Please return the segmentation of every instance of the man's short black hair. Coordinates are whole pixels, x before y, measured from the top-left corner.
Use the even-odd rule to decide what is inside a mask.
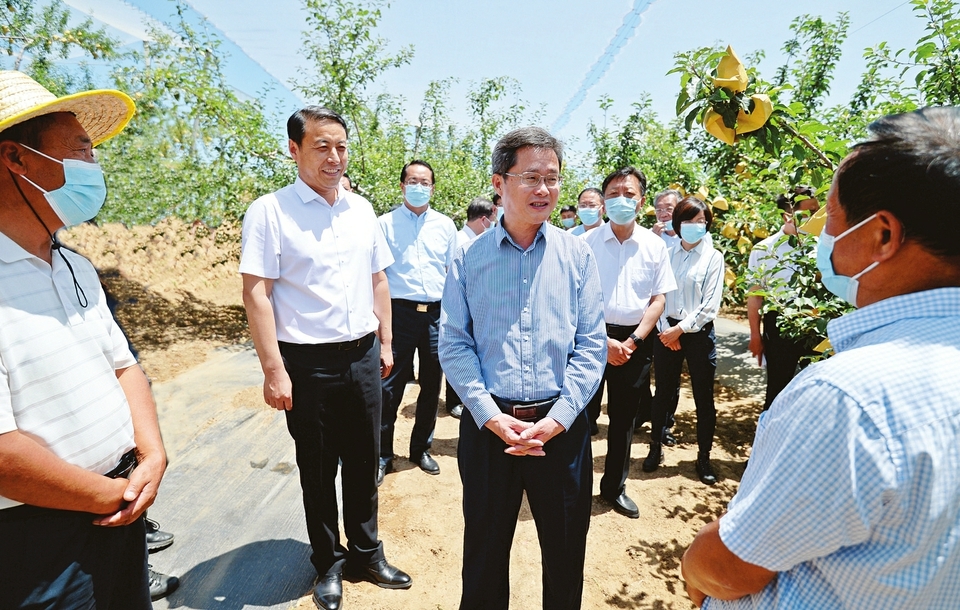
[[[408,167],[415,165],[419,165],[428,169],[430,173],[431,184],[436,184],[433,167],[430,164],[423,160],[415,159],[405,164],[401,170],[400,179],[401,185],[406,180]]]
[[[302,145],[302,141],[306,130],[307,121],[334,121],[342,126],[346,135],[349,135],[347,124],[341,115],[325,107],[315,105],[311,105],[298,110],[291,115],[287,122],[287,130],[288,138],[293,141],[299,146]]]
[[[470,222],[479,218],[488,217],[488,218],[494,214],[496,209],[493,202],[483,197],[475,197],[469,204],[467,208],[467,221]]]
[[[589,193],[593,193],[597,194],[600,198],[602,203],[604,197],[603,193],[600,189],[593,187],[587,187],[580,192],[577,197],[578,204],[584,194]]]
[[[522,148],[529,147],[546,150],[553,150],[557,156],[558,166],[562,169],[563,155],[563,144],[544,129],[537,127],[526,127],[511,131],[501,138],[495,146],[492,155],[492,174],[502,175],[509,171],[516,163],[518,151]]]
[[[568,212],[576,214],[577,210],[577,207],[573,205],[565,205],[560,208],[559,212],[561,213]]]
[[[795,207],[807,199],[815,198],[815,191],[812,186],[798,185],[793,188],[792,192],[785,193],[778,196],[775,204],[782,210],[789,213],[793,212]]]
[[[952,257],[960,255],[960,241],[957,237],[955,220],[960,216],[960,107],[928,107],[913,112],[883,117],[870,125],[871,138],[855,146],[853,153],[845,159],[837,171],[834,184],[838,201],[850,226],[881,210],[889,211],[905,226],[905,239],[911,239],[935,255]]]
[[[494,205],[499,207],[501,205],[500,202],[502,198],[501,197],[498,193],[494,193],[491,199],[491,200]]]
[[[632,166],[627,166],[610,173],[605,179],[602,184],[601,191],[605,193],[609,184],[615,180],[632,176],[638,180],[641,192],[640,195],[643,196],[646,194],[647,184],[647,179],[644,173],[640,170]]]

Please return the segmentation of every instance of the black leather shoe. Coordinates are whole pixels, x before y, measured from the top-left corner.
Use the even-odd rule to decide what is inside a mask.
[[[664,457],[661,443],[651,443],[648,455],[644,460],[642,464],[642,470],[648,473],[656,471],[663,462]]]
[[[410,460],[415,463],[425,472],[432,475],[438,475],[440,472],[440,468],[438,464],[432,456],[430,456],[428,452],[424,452],[418,460]]]
[[[628,497],[625,493],[621,493],[617,498],[613,499],[604,498],[612,505],[614,511],[629,518],[634,519],[639,518],[639,511],[637,506],[633,500]]]
[[[410,588],[412,584],[412,580],[410,576],[401,570],[389,564],[385,558],[377,562],[358,569],[357,573],[359,577],[370,581],[382,588],[391,589],[405,589]]]
[[[156,521],[145,517],[146,540],[147,544],[148,552],[152,553],[166,548],[172,545],[174,541],[174,535],[160,530],[159,525]]]
[[[709,453],[701,453],[698,453],[696,464],[696,471],[701,482],[706,485],[713,485],[717,483],[717,478],[712,468],[710,461]]]
[[[661,439],[662,445],[670,447],[676,446],[677,440],[672,433],[670,429],[665,427],[663,430]]]
[[[458,404],[449,409],[448,408],[448,412],[453,418],[460,419],[462,415],[463,409],[464,408],[462,404]]]
[[[320,578],[313,591],[312,598],[317,607],[322,610],[338,610],[341,608],[342,594],[342,573],[338,572],[333,574],[328,574]]]
[[[148,581],[151,600],[156,601],[165,597],[174,592],[179,587],[179,579],[175,576],[169,576],[155,571],[148,564]]]
[[[380,487],[384,480],[385,474],[392,471],[392,460],[389,460],[385,462],[381,461],[378,469],[376,481],[376,486]]]

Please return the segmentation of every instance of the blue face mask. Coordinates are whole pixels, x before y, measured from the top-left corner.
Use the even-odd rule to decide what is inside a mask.
[[[575,223],[575,219],[573,218],[562,218],[561,221],[562,226],[569,229],[573,227]]]
[[[877,266],[879,262],[875,261],[869,265],[862,271],[851,277],[836,275],[832,263],[832,256],[834,244],[841,239],[875,218],[877,214],[873,214],[835,237],[822,231],[819,239],[817,255],[817,267],[821,274],[821,281],[830,292],[856,307],[857,295],[859,285],[858,278]]]
[[[497,207],[497,223],[501,223],[504,214],[504,210],[502,206]]]
[[[430,187],[422,185],[406,185],[404,191],[406,200],[412,207],[423,207],[429,203],[431,196],[431,191]]]
[[[21,145],[28,149],[63,166],[65,182],[63,186],[52,191],[47,191],[26,177],[20,176],[26,181],[42,192],[51,207],[66,227],[78,225],[95,217],[103,206],[106,196],[106,188],[102,171],[98,163],[90,163],[75,159],[58,160],[21,143]]]
[[[611,222],[620,225],[626,225],[636,221],[636,212],[637,200],[624,197],[615,197],[617,198],[606,199],[604,203],[607,214]]]
[[[682,239],[689,244],[695,244],[701,240],[707,232],[706,223],[700,223],[686,222],[681,224],[680,234]]]
[[[583,224],[588,226],[596,224],[600,218],[600,212],[599,208],[578,208],[577,214]]]

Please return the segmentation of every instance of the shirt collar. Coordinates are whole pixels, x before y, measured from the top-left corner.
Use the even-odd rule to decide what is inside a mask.
[[[606,222],[600,227],[593,230],[602,231],[602,239],[605,241],[616,240],[618,239],[614,233],[612,228],[614,223],[610,222]],[[639,232],[643,230],[648,230],[636,223],[634,223],[634,229],[625,241],[632,241],[639,242]]]
[[[828,324],[828,335],[833,348],[838,352],[851,348],[859,338],[868,333],[890,324],[911,318],[960,317],[960,287],[948,287],[901,295],[885,299],[832,320]]]
[[[0,231],[0,261],[7,263],[11,263],[23,260],[34,258],[34,256],[28,252],[6,235]]]
[[[429,203],[423,214],[419,215],[415,213],[402,201],[398,209],[400,212],[404,214],[410,219],[416,221],[421,218],[425,218],[432,208],[430,208]]]
[[[511,245],[519,250],[524,251],[513,239],[506,230],[503,225],[503,221],[501,220],[494,229],[498,245],[502,246],[504,240],[508,240]],[[541,238],[546,240],[549,233],[546,229],[547,225],[547,221],[544,221],[538,230],[534,240],[530,247],[533,248]]]
[[[307,184],[298,176],[295,180],[294,187],[296,193],[304,203],[308,203],[312,201],[317,200],[336,206],[340,201],[344,200],[345,192],[342,188],[338,186],[337,197],[334,202],[328,202]]]

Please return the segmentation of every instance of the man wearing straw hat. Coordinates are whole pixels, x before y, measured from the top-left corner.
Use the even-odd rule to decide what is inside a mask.
[[[93,147],[117,134],[133,116],[134,103],[121,91],[87,91],[58,99],[23,73],[3,70],[0,79],[0,379],[0,607],[115,608],[150,608],[143,513],[153,502],[167,462],[147,380],[112,317],[92,263],[59,245],[57,230],[93,219],[105,200],[103,173],[94,160]]]

